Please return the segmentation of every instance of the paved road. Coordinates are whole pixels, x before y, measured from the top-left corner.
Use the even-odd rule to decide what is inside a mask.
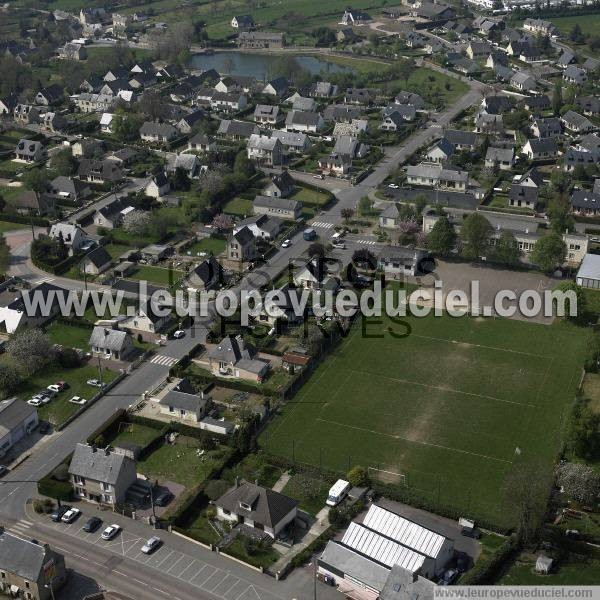
[[[26,519],[24,509],[26,500],[36,494],[36,481],[56,466],[72,451],[75,444],[85,439],[117,409],[125,408],[137,401],[143,391],[151,389],[165,378],[171,363],[166,357],[178,360],[197,343],[205,340],[206,328],[199,322],[183,339],[171,342],[159,353],[166,359],[144,363],[62,432],[56,434],[45,444],[43,452],[35,453],[20,466],[0,480],[0,517],[9,522]],[[392,169],[401,164],[420,147],[438,136],[442,127],[450,123],[457,114],[480,100],[482,85],[472,82],[470,91],[437,117],[437,125],[416,132],[400,146],[386,149],[384,158],[367,178],[356,187],[347,187],[337,191],[338,202],[329,210],[319,214],[312,223],[323,241],[327,241],[333,233],[333,227],[342,222],[340,211],[346,207],[355,208],[358,200],[382,183]],[[293,239],[292,247],[278,251],[265,266],[248,275],[244,281],[255,287],[263,285],[305,251],[309,244],[299,232]],[[274,598],[312,598],[312,581],[298,581],[302,571],[298,571],[283,583],[256,574],[264,592],[255,595],[270,600],[269,593]],[[91,577],[102,575],[101,580],[115,576],[114,568],[106,572],[98,571],[103,563],[95,559],[105,557],[110,548],[90,548],[90,540],[78,537],[61,543],[60,548],[77,547],[77,556],[93,558],[97,562],[81,561],[74,567]],[[165,575],[151,562],[139,566],[134,558],[124,554],[118,558],[121,573],[140,573],[140,581],[154,581],[158,587],[165,586],[172,590],[171,575]],[[181,553],[208,564],[215,559],[222,574],[213,578],[225,580],[229,578],[247,579],[248,569],[226,559],[217,557],[195,545],[192,550]],[[28,260],[29,242],[23,241],[12,249],[11,272],[33,280],[39,279],[40,275]],[[80,283],[56,277],[56,282],[70,288],[80,288]],[[142,527],[144,532],[139,537],[149,537],[151,529],[138,523],[128,523],[127,529]],[[55,529],[48,534],[50,541],[55,541],[66,532]],[[189,592],[198,597],[230,599],[225,596],[211,595],[210,590],[203,596],[198,596],[197,590]],[[252,600],[241,595],[237,600]]]

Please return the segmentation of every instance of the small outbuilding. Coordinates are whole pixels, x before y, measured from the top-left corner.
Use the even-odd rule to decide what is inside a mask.
[[[553,559],[543,555],[539,555],[536,561],[535,572],[542,574],[549,574],[552,568],[553,563]]]

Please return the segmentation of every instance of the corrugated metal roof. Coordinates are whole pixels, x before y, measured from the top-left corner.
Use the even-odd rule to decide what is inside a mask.
[[[372,505],[364,518],[363,525],[405,546],[429,557],[436,559],[442,549],[446,538],[439,534],[421,526],[377,505]]]
[[[577,279],[581,278],[594,279],[600,279],[600,256],[591,254],[586,254],[582,262],[577,275]]]
[[[424,555],[414,551],[357,523],[352,522],[346,531],[342,539],[342,543],[354,550],[390,568],[397,564],[410,571],[414,572],[421,568],[426,559]]]

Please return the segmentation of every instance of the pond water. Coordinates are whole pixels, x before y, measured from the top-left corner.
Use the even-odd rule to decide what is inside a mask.
[[[278,59],[278,55],[270,54],[260,54],[236,52],[217,52],[211,55],[197,54],[193,55],[190,60],[190,66],[195,69],[206,70],[213,68],[223,74],[252,76],[259,80],[266,80],[269,66]],[[332,63],[314,56],[301,56],[294,56],[298,64],[313,75],[323,72],[329,73],[352,72],[350,68]]]

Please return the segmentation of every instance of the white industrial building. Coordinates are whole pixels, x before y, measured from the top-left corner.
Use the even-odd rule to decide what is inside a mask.
[[[330,541],[318,561],[319,574],[333,578],[340,591],[354,597],[366,600],[376,600],[383,589],[392,569],[395,568],[415,578],[426,578],[430,580],[441,574],[454,554],[454,544],[452,540],[378,505],[372,505],[361,523],[352,522],[340,541]]]
[[[38,426],[38,420],[37,409],[23,401],[15,398],[0,401],[0,457],[5,456],[12,446],[27,435],[29,435]]]
[[[600,287],[600,255],[586,254],[584,257],[577,274],[576,280],[577,284],[583,287],[599,289]]]

